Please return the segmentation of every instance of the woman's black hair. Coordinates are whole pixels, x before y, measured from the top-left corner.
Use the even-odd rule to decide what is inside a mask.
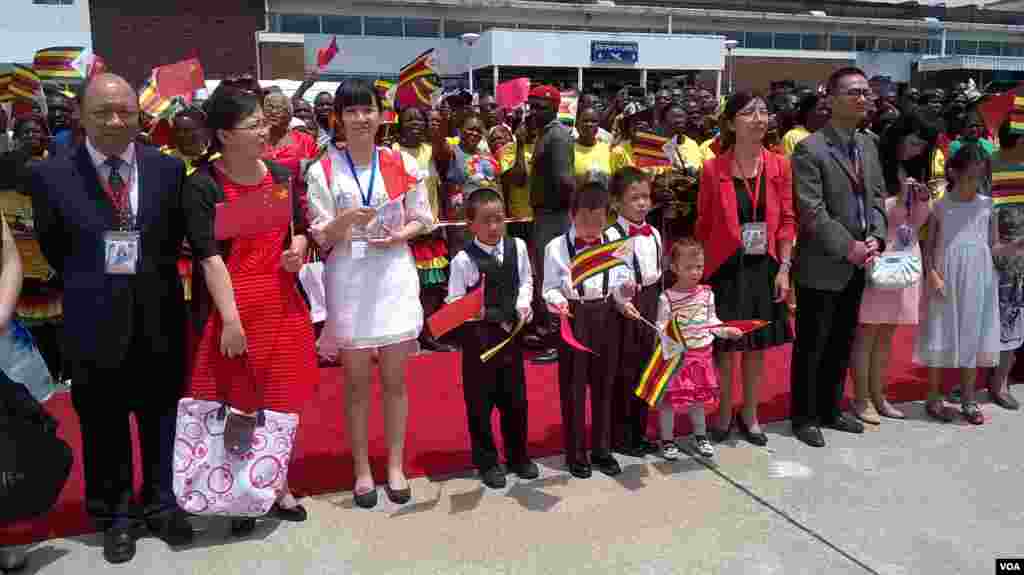
[[[362,78],[352,78],[344,81],[336,90],[333,103],[335,113],[339,118],[344,108],[355,106],[366,106],[375,107],[379,112],[384,109],[378,93],[372,82]]]
[[[175,121],[179,118],[190,118],[205,125],[207,121],[207,115],[203,108],[192,104],[188,104],[175,113],[173,120]]]
[[[879,154],[882,163],[883,173],[887,188],[894,195],[899,191],[898,176],[899,168],[901,164],[907,175],[923,183],[932,177],[930,170],[938,135],[938,128],[916,113],[907,113],[902,115],[886,129],[881,138]],[[925,149],[920,155],[905,161],[899,160],[899,147],[908,135],[915,135],[927,143]]]
[[[734,121],[739,111],[746,107],[751,102],[758,99],[766,101],[763,95],[758,92],[746,90],[733,94],[728,100],[719,119],[720,127],[720,148],[724,151],[730,149],[735,142],[735,132],[728,127],[728,123]]]
[[[206,127],[210,130],[211,142],[204,160],[221,151],[223,146],[217,135],[217,131],[234,129],[241,121],[262,109],[263,103],[263,97],[262,90],[254,91],[248,87],[243,87],[232,83],[222,82],[214,91],[209,100],[204,103],[204,109],[206,116]]]
[[[806,128],[808,116],[816,110],[820,97],[817,93],[812,92],[812,93],[804,95],[799,102],[794,116],[795,124]]]

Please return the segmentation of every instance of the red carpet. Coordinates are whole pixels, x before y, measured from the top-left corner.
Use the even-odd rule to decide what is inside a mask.
[[[406,452],[406,471],[411,476],[442,474],[471,468],[471,461],[457,354],[433,354],[416,357],[410,362],[408,383],[410,406]],[[317,397],[302,413],[297,453],[290,474],[293,490],[303,495],[351,489],[353,481],[351,456],[343,417],[341,372],[337,369],[323,370]],[[45,517],[0,530],[0,546],[88,532],[91,526],[85,513],[81,461],[76,461],[71,478],[54,510]],[[530,453],[535,456],[551,455],[562,451],[556,365],[530,366],[527,370],[530,416]],[[766,353],[759,417],[764,422],[785,419],[789,409],[789,375],[790,345]],[[890,398],[899,401],[923,399],[926,391],[926,372],[909,364],[914,328],[897,330],[890,367]],[[77,421],[67,393],[52,399],[47,407],[62,421],[62,435],[77,451],[80,441]],[[383,481],[386,457],[379,401],[371,418],[371,454],[377,480]],[[677,427],[679,435],[689,431],[687,416],[681,414]]]

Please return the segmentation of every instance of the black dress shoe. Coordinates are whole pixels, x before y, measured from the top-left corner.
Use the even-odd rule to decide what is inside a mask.
[[[534,357],[531,362],[535,364],[544,364],[553,363],[557,362],[559,358],[557,349],[549,349]]]
[[[257,523],[255,518],[233,518],[231,521],[231,534],[235,537],[245,537],[250,535],[255,531]]]
[[[582,463],[571,463],[568,467],[571,475],[581,479],[589,479],[592,475],[592,469],[590,464]]]
[[[103,556],[110,564],[121,564],[126,563],[132,560],[136,553],[136,541],[129,528],[120,527],[108,529],[104,534]]]
[[[500,465],[495,465],[481,472],[481,477],[483,484],[492,489],[501,489],[506,487],[506,476],[505,472]]]
[[[5,572],[16,572],[24,569],[27,564],[27,555],[23,547],[19,546],[5,548],[0,548],[0,571]]]
[[[411,486],[401,489],[393,489],[388,482],[384,486],[386,495],[391,502],[401,505],[407,503],[411,500],[412,494]]]
[[[802,426],[796,427],[793,430],[794,436],[806,444],[813,447],[825,447],[825,441],[819,427],[812,425],[806,425]]]
[[[303,522],[307,520],[308,514],[305,508],[300,504],[295,505],[294,507],[288,508],[283,507],[276,501],[266,516],[270,518],[291,522]]]
[[[619,445],[613,446],[612,451],[624,455],[632,457],[642,458],[647,454],[641,446],[633,444],[628,445]]]
[[[611,453],[606,453],[602,454],[593,454],[591,457],[591,465],[606,475],[611,476],[615,476],[621,473],[622,471],[621,467],[617,461]]]
[[[1020,404],[1008,391],[1004,394],[1000,394],[994,391],[990,387],[989,395],[993,403],[1007,410],[1016,411],[1020,409]]]
[[[532,461],[527,461],[523,463],[511,464],[509,466],[509,470],[520,478],[522,479],[529,480],[537,479],[540,474],[539,467]]]
[[[749,443],[758,446],[765,446],[768,441],[767,436],[762,432],[752,433],[740,414],[735,419],[740,432]]]
[[[191,544],[194,540],[195,532],[191,524],[184,513],[180,511],[174,511],[157,518],[152,518],[147,520],[147,526],[152,534],[172,547],[183,546]]]
[[[860,434],[864,433],[864,425],[856,419],[845,414],[840,414],[834,421],[827,425],[830,428],[847,433]]]
[[[357,506],[364,509],[369,509],[375,507],[378,501],[378,490],[375,488],[363,494],[354,493],[354,501]]]

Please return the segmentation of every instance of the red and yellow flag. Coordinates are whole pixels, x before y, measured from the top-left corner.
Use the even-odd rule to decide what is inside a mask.
[[[9,102],[14,100],[15,96],[10,90],[10,86],[13,80],[14,73],[13,70],[7,70],[0,73],[0,103]]]
[[[639,383],[635,390],[635,395],[641,399],[651,407],[655,407],[666,389],[668,383],[682,365],[685,355],[682,331],[677,321],[669,321],[662,333],[651,357],[641,376]],[[671,344],[674,349],[667,354],[665,348],[666,344]]]
[[[654,134],[645,132],[639,132],[634,135],[632,142],[632,147],[635,165],[639,168],[669,166],[671,165],[671,157],[666,151],[666,147],[669,143],[670,139],[658,136]]]
[[[157,88],[155,74],[151,74],[147,80],[139,94],[139,101],[140,107],[143,111],[152,116],[160,116],[170,106],[171,102],[169,98],[165,98],[161,96]]]
[[[38,75],[30,68],[26,66],[15,64],[11,81],[8,90],[17,97],[31,100],[39,95],[42,87],[41,81]]]
[[[576,286],[590,277],[624,264],[632,258],[632,242],[628,238],[602,244],[579,253],[571,262],[572,285]]]
[[[88,54],[84,47],[51,47],[36,51],[33,62],[33,68],[41,79],[68,80],[79,80],[86,78],[86,67],[84,59]]]
[[[413,106],[429,107],[431,103],[431,96],[438,86],[438,78],[434,68],[435,62],[435,49],[429,49],[417,57],[410,63],[401,69],[394,102],[401,108]]]

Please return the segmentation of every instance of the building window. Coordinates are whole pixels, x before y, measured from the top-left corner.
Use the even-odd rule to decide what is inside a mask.
[[[720,34],[724,36],[729,40],[737,41],[737,47],[741,48],[745,46],[745,36],[744,32],[740,31],[725,31]]]
[[[362,35],[362,16],[335,16],[323,16],[322,21],[323,33],[332,34],[356,36]]]
[[[802,39],[800,34],[792,33],[775,33],[774,38],[774,48],[778,49],[795,50],[800,50],[802,45]]]
[[[887,39],[889,43],[888,50],[892,52],[898,52],[902,53],[907,52],[907,38],[893,38],[891,39]]]
[[[369,36],[403,37],[403,22],[401,18],[364,17],[364,34]]]
[[[480,33],[482,30],[480,23],[450,20],[446,20],[445,25],[445,38],[457,38],[466,33]]]
[[[924,51],[925,47],[925,40],[913,38],[906,39],[906,52],[913,53],[920,53]]]
[[[1004,48],[1003,54],[1007,56],[1024,57],[1024,44],[1006,44]]]
[[[999,42],[983,41],[979,43],[978,54],[984,56],[999,56],[1001,52],[1002,43]]]
[[[440,36],[440,19],[435,19],[405,18],[405,35],[408,37],[433,37],[435,38]]]
[[[830,51],[853,51],[853,40],[851,36],[839,34],[832,34],[830,37]]]
[[[802,34],[802,49],[807,50],[827,50],[826,36],[820,34]]]
[[[954,54],[965,55],[978,55],[978,42],[971,40],[955,40],[955,41],[947,41],[947,52],[950,52]],[[953,44],[952,49],[950,49],[950,42]]]
[[[320,20],[319,16],[311,15],[281,14],[279,20],[280,28],[280,32],[301,34],[310,33],[314,34],[321,33]]]
[[[769,49],[773,47],[772,40],[772,32],[747,32],[745,46],[747,48],[767,48]]]
[[[933,55],[937,55],[941,53],[941,40],[937,39],[928,39],[927,44],[927,53]]]
[[[876,37],[872,36],[861,36],[857,35],[855,43],[855,51],[876,51]]]
[[[42,5],[59,6],[57,5],[65,6],[69,6],[74,4],[74,0],[33,0],[33,4],[38,5]]]

